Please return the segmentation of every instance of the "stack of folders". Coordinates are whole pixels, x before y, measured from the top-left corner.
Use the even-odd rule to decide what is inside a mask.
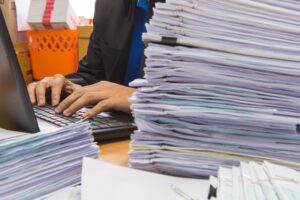
[[[93,142],[91,130],[88,124],[76,124],[49,132],[45,132],[34,134],[18,134],[14,132],[8,132],[0,129],[0,200],[13,200],[17,199],[24,200],[31,200],[68,186],[79,184],[81,180],[82,158],[86,156],[93,158],[98,158],[98,148]]]
[[[145,79],[135,81],[130,84],[139,89],[132,98],[132,107],[138,129],[132,137],[130,157],[130,165],[136,168],[188,177],[204,177],[217,174],[219,166],[230,167],[239,165],[240,161],[260,161],[265,160],[300,169],[300,22],[300,1],[262,0],[167,0],[166,4],[158,3],[152,19],[147,27],[148,32],[142,37],[149,44],[145,51],[146,56]]]
[[[226,168],[220,168],[218,172],[218,178],[210,177],[211,186],[211,190],[210,199],[225,200],[229,199],[236,200],[248,199],[251,200],[261,200],[265,199],[276,200],[296,200],[300,198],[300,189],[299,185],[300,181],[300,173],[292,169],[277,165],[266,162],[259,164],[255,162],[250,162],[248,163],[242,162],[240,167]]]

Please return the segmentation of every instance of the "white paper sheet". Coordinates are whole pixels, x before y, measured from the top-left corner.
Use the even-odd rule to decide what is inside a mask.
[[[176,193],[171,189],[171,185],[175,185],[190,196],[196,199],[207,199],[209,183],[209,181],[207,180],[179,178],[141,171],[123,167],[116,166],[88,158],[84,158],[83,166],[82,185],[82,200],[97,200],[101,199],[118,200],[122,199],[139,200],[155,200],[163,199],[182,200],[182,197]]]

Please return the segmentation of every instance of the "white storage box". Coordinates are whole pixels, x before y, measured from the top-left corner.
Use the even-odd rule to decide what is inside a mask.
[[[28,16],[28,23],[33,30],[39,30],[52,29],[61,30],[70,29],[75,30],[77,25],[79,22],[79,18],[78,18],[69,1],[70,0],[31,0]]]

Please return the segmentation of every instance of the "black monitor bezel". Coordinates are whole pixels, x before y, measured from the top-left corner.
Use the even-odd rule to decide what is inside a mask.
[[[12,41],[7,27],[3,13],[1,7],[0,9],[0,32],[1,30],[3,36],[4,46],[7,51],[7,55],[11,55],[8,58],[9,63],[12,74],[15,78],[18,89],[19,94],[22,98],[22,102],[24,109],[27,113],[19,113],[24,115],[24,122],[22,122],[22,126],[20,127],[17,123],[15,131],[16,130],[24,132],[32,133],[36,133],[40,131],[36,117],[34,113],[33,107],[30,100],[27,90],[25,81],[22,75],[22,72],[18,61]]]

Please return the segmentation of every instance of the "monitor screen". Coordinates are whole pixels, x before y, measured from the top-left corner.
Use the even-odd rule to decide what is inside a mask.
[[[2,12],[0,7],[0,128],[25,132],[34,133],[39,131],[38,125],[27,92],[26,87],[12,43],[5,22]]]

